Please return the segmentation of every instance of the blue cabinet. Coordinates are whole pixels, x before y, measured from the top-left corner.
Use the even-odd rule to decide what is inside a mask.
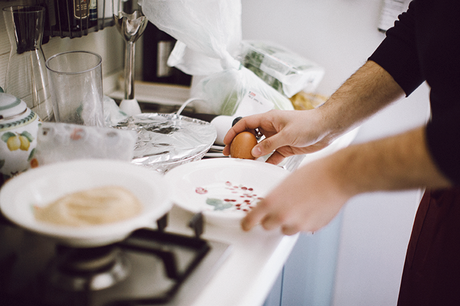
[[[295,246],[282,271],[276,281],[263,306],[330,306],[332,301],[340,237],[340,233],[342,214],[339,214],[329,225],[312,235],[305,234],[301,234]]]

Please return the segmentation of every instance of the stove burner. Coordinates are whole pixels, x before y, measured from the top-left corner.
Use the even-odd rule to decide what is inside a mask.
[[[0,213],[0,272],[0,305],[33,306],[88,306],[153,305],[162,306],[187,305],[203,288],[206,283],[227,256],[231,248],[228,244],[215,241],[207,241],[200,238],[203,228],[203,216],[194,216],[188,225],[195,231],[195,237],[185,236],[164,231],[167,225],[166,216],[157,221],[157,230],[146,228],[135,231],[123,241],[105,247],[82,249],[57,245],[53,240],[30,233],[5,220]]]
[[[55,259],[51,261],[45,277],[49,284],[57,288],[72,291],[76,291],[99,290],[107,288],[125,279],[129,273],[129,264],[126,258],[120,249],[114,246],[108,246],[93,248],[78,249],[58,245],[56,251],[57,255]]]

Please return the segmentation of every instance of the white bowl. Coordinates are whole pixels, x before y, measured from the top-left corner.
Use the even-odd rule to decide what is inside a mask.
[[[240,226],[240,221],[248,213],[242,209],[250,210],[249,206],[256,206],[259,199],[265,196],[288,175],[288,171],[278,166],[259,161],[230,158],[221,158],[217,159],[207,159],[179,166],[169,171],[165,176],[171,186],[173,203],[192,213],[202,212],[206,222],[217,225],[231,227]]]
[[[104,245],[116,242],[124,239],[133,231],[139,228],[155,225],[155,221],[168,212],[172,206],[169,188],[162,176],[154,171],[126,162],[97,159],[99,160],[81,160],[51,164],[32,169],[13,178],[4,185],[0,192],[0,207],[4,215],[10,220],[20,226],[37,233],[57,239],[61,243],[76,247],[91,247]],[[87,189],[110,185],[116,185],[124,187],[133,193],[143,205],[143,212],[137,216],[122,221],[100,225],[77,227],[50,224],[38,221],[34,215],[34,206],[43,207],[66,194]]]

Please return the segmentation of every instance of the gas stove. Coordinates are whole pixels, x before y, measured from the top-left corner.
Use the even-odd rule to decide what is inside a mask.
[[[157,221],[156,229],[146,228],[135,231],[127,239],[115,244],[92,248],[74,248],[58,244],[50,239],[19,228],[0,215],[0,305],[37,306],[97,306],[150,305],[188,305],[200,292],[231,251],[231,246],[222,242],[205,240],[201,238],[204,222],[201,214],[196,214],[188,224],[194,230],[195,236],[187,236],[166,232],[168,214]]]

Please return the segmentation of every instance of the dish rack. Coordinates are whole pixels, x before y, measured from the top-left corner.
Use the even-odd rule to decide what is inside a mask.
[[[43,0],[40,5],[46,6],[44,40],[46,41],[48,37],[72,38],[85,36],[92,32],[96,32],[105,28],[115,25],[113,14],[119,13],[117,8],[121,7],[121,0]]]

